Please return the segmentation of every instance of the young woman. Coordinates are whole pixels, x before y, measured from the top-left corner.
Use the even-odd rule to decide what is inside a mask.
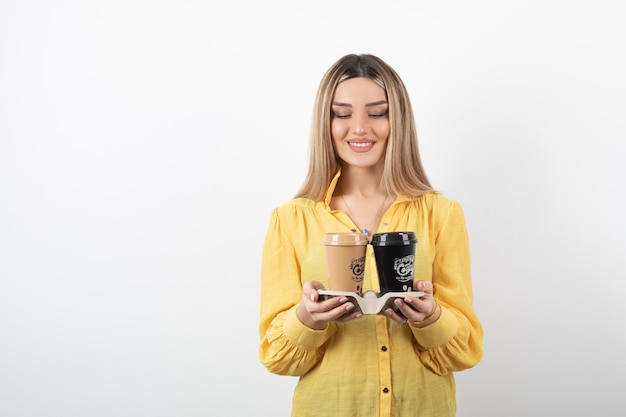
[[[308,174],[301,189],[293,199],[272,212],[264,246],[261,277],[260,361],[273,373],[300,377],[293,396],[292,416],[456,416],[454,373],[474,366],[481,360],[483,331],[473,307],[468,236],[461,205],[432,189],[421,162],[412,108],[405,86],[395,71],[380,58],[370,55],[347,55],[337,61],[324,75],[317,92]],[[389,308],[376,315],[364,315],[346,296],[322,300],[317,291],[328,286],[323,239],[324,233],[357,231],[376,232],[413,231],[418,239],[415,257],[415,289],[427,295],[394,300],[398,311]],[[366,256],[363,291],[380,290],[371,247]]]

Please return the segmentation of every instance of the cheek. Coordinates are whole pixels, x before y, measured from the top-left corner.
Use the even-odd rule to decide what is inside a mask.
[[[379,139],[385,140],[388,138],[390,131],[389,123],[384,123],[378,126],[377,125],[376,134]]]
[[[345,128],[341,123],[333,122],[331,124],[331,132],[332,138],[333,140],[338,141],[342,140],[345,136]]]

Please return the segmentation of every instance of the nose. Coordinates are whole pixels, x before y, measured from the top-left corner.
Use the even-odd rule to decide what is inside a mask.
[[[367,117],[365,117],[361,115],[357,116],[353,116],[354,124],[354,133],[357,134],[362,134],[366,132],[368,124],[367,123]]]

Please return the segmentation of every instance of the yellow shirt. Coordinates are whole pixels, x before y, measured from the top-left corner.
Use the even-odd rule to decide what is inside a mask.
[[[339,173],[329,188],[325,201],[317,201],[301,198],[295,199],[273,210],[264,244],[261,275],[260,347],[259,359],[271,373],[300,377],[294,393],[292,408],[292,417],[319,416],[350,417],[401,416],[455,416],[456,408],[454,373],[471,367],[481,361],[483,330],[473,308],[468,235],[462,210],[458,203],[436,193],[427,194],[416,200],[398,197],[384,215],[377,232],[414,231],[417,237],[414,280],[432,280],[435,300],[441,305],[441,316],[435,323],[420,329],[398,324],[382,315],[366,315],[345,323],[331,323],[323,330],[312,330],[301,323],[294,312],[302,296],[302,282],[316,280],[328,286],[323,237],[326,232],[349,232],[357,227],[345,213],[331,209],[329,204]],[[362,291],[378,290],[378,280],[371,246],[368,246]]]

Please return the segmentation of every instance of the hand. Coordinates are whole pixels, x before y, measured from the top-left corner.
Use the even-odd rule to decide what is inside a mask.
[[[403,299],[395,299],[394,303],[398,310],[388,308],[383,312],[393,320],[403,325],[409,321],[414,321],[418,322],[423,320],[427,317],[436,312],[437,304],[433,296],[433,286],[431,281],[422,280],[417,282],[416,290],[427,293],[419,298],[408,296]],[[436,321],[438,315],[433,316],[432,322]]]
[[[303,284],[303,294],[301,303],[298,306],[296,312],[297,316],[303,324],[315,330],[321,330],[325,328],[329,322],[345,322],[361,316],[362,312],[346,297],[333,297],[326,300],[320,301],[317,290],[325,288],[319,281],[308,281]]]

